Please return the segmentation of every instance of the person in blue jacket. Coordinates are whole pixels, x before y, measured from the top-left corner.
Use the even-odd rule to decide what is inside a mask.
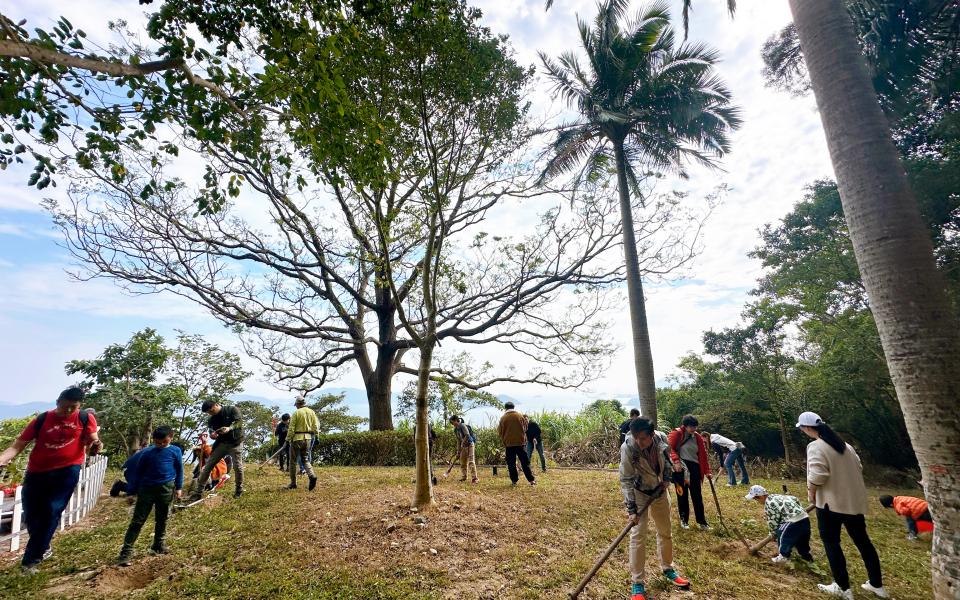
[[[169,426],[161,426],[153,431],[153,444],[139,453],[139,458],[136,463],[128,472],[128,496],[136,495],[136,502],[132,518],[127,530],[117,563],[123,566],[129,566],[133,556],[133,548],[143,526],[149,517],[151,511],[155,509],[155,530],[151,553],[156,554],[165,554],[169,551],[164,543],[167,519],[174,497],[182,498],[183,474],[183,456],[180,448],[172,444],[173,432]]]

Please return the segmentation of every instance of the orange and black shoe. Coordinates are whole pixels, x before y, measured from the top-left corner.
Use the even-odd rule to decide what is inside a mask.
[[[645,593],[645,588],[643,583],[633,583],[631,587],[631,591],[630,600],[647,600]]]
[[[668,579],[679,589],[686,590],[690,588],[690,581],[677,573],[675,569],[670,568],[663,571],[664,576]]]

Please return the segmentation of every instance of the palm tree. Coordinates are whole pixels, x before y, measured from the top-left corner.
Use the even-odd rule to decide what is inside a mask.
[[[934,597],[938,600],[956,599],[960,593],[960,446],[960,413],[957,409],[960,393],[960,323],[947,295],[945,280],[936,267],[932,245],[875,93],[844,0],[789,0],[798,35],[821,116],[850,235],[892,377],[923,476],[924,489],[936,524],[932,561]]]
[[[578,18],[580,37],[587,60],[584,65],[574,52],[565,52],[556,61],[540,52],[540,57],[556,91],[580,112],[580,120],[560,129],[551,147],[551,156],[541,177],[545,179],[574,170],[576,183],[595,176],[615,164],[623,225],[624,248],[638,390],[642,414],[656,421],[656,389],[642,284],[633,225],[631,190],[642,204],[638,168],[675,172],[685,176],[684,167],[690,161],[714,168],[717,159],[729,151],[728,133],[739,125],[738,109],[730,104],[730,92],[713,71],[719,55],[702,44],[676,44],[665,3],[658,2],[640,11],[634,20],[626,17],[629,0],[604,0],[592,25]]]

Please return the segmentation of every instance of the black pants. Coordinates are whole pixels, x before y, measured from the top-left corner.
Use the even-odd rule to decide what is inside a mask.
[[[528,482],[533,482],[535,479],[530,468],[530,462],[529,457],[526,452],[524,446],[514,446],[510,447],[506,447],[506,462],[510,479],[513,483],[517,483],[519,479],[519,475],[517,469],[516,460],[519,459],[524,475]]]
[[[702,494],[702,489],[701,470],[698,462],[683,460],[690,475],[689,483],[684,484],[684,493],[678,497],[678,508],[680,517],[683,523],[689,523],[689,504],[692,499],[696,522],[703,525],[707,524],[705,516]]]
[[[881,567],[878,555],[867,533],[864,514],[853,515],[831,512],[828,505],[824,509],[817,508],[818,527],[834,580],[844,590],[850,589],[850,584],[845,557],[841,548],[840,539],[841,528],[845,527],[849,535],[860,553],[868,574],[870,584],[876,587],[882,587]]]

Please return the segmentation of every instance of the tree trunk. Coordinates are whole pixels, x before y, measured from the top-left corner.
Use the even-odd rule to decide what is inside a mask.
[[[657,418],[656,387],[641,275],[639,269],[639,264],[630,197],[626,174],[626,165],[622,142],[614,142],[624,244],[624,252],[627,274],[627,286],[632,329],[635,369],[641,414],[656,424]]]
[[[935,524],[932,565],[934,597],[938,600],[956,600],[960,595],[960,413],[957,409],[960,387],[960,326],[948,299],[942,275],[936,270],[932,245],[890,135],[886,119],[880,109],[842,0],[789,0],[821,116],[856,257],[870,301],[891,375],[923,476],[925,492]]]
[[[778,420],[782,442],[784,449],[784,458],[785,462],[788,466],[792,464],[789,445],[789,437],[784,419],[783,411],[779,408],[777,409],[778,415]]]
[[[381,369],[379,365],[365,381],[365,385],[367,394],[370,419],[369,430],[394,430],[392,419],[392,384],[393,372],[392,368]]]
[[[417,507],[425,507],[434,503],[429,461],[429,407],[428,400],[429,370],[431,366],[434,343],[429,340],[420,350],[421,357],[418,372],[416,400],[416,427],[415,436],[416,458],[416,480],[413,504]]]

